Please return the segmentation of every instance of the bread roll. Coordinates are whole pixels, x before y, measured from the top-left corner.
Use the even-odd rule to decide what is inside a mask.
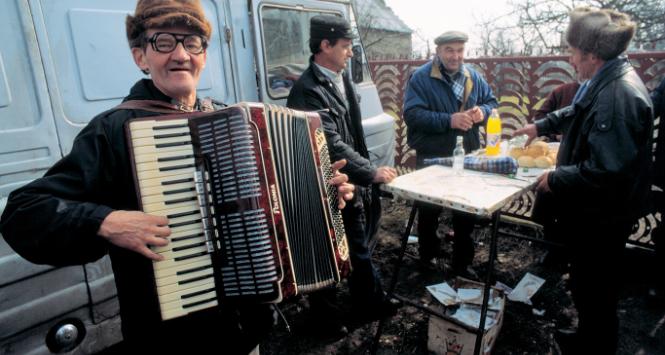
[[[518,158],[518,166],[528,168],[535,167],[535,163],[533,158],[531,156],[527,155],[523,155]]]
[[[553,164],[553,162],[549,157],[545,156],[541,156],[539,157],[534,159],[535,166],[538,168],[542,168],[545,169],[550,168]]]
[[[526,153],[533,158],[536,158],[542,156],[547,155],[549,148],[546,143],[542,142],[535,142],[527,147],[527,151]]]
[[[518,147],[512,147],[509,153],[510,157],[512,157],[515,159],[517,159],[522,156],[526,154],[526,152],[524,148]]]
[[[550,151],[547,156],[548,157],[555,163],[556,163],[557,157],[557,151]]]

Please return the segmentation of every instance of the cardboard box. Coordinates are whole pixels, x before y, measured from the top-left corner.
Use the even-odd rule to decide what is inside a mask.
[[[474,352],[474,348],[476,340],[477,328],[466,324],[450,316],[441,317],[430,315],[428,331],[428,350],[436,354],[445,355],[472,355]],[[488,311],[488,320],[491,311],[493,313],[497,323],[490,328],[485,327],[480,354],[490,354],[493,348],[503,322],[505,302],[505,295],[496,288],[492,288],[490,296],[500,297],[502,300],[500,309],[496,310]],[[461,278],[457,278],[453,287],[454,289],[465,288],[478,288],[482,289],[484,284],[477,282]],[[432,298],[432,308],[443,314],[446,314],[446,308],[437,301]]]

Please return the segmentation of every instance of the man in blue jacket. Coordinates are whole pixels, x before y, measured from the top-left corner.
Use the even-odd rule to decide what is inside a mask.
[[[417,151],[417,168],[423,167],[423,160],[429,158],[451,156],[456,144],[456,136],[464,136],[464,151],[469,152],[480,148],[479,127],[484,124],[492,108],[498,107],[498,103],[486,81],[473,69],[463,63],[465,46],[468,36],[464,33],[456,31],[447,31],[435,39],[436,54],[432,60],[414,72],[409,82],[404,98],[404,119],[408,128],[408,145]],[[471,277],[473,273],[468,268],[474,258],[474,246],[471,237],[475,221],[473,216],[459,212],[453,212],[454,247],[453,256],[453,270],[458,274]],[[438,217],[442,209],[434,205],[421,203],[418,208],[419,221],[418,227],[420,259],[427,266],[439,253],[440,241],[436,235],[438,224]]]

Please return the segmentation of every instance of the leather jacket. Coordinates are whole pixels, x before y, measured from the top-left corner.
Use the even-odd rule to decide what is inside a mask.
[[[587,220],[591,218],[602,221],[615,220],[632,221],[646,213],[648,193],[651,185],[650,179],[653,119],[652,104],[645,86],[626,58],[620,58],[607,64],[591,82],[584,96],[574,104],[549,114],[535,123],[539,135],[561,132],[561,128],[566,127],[557,158],[557,169],[549,173],[548,180],[558,217],[570,220]]]
[[[371,164],[365,141],[360,109],[355,91],[347,75],[344,75],[344,82],[348,104],[348,110],[340,93],[330,79],[315,66],[311,57],[310,64],[291,90],[287,102],[288,107],[301,110],[312,111],[319,111],[326,136],[332,161],[347,159],[347,165],[341,170],[348,175],[351,182],[357,185],[368,187],[372,182],[377,169]]]

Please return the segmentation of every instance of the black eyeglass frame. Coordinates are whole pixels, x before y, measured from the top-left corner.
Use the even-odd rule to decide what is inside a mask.
[[[186,52],[196,55],[203,53],[207,48],[208,44],[207,40],[204,36],[197,34],[187,34],[167,32],[156,32],[149,38],[145,38],[146,43],[150,43],[153,50],[159,53],[170,53],[174,51],[179,43],[182,45]],[[175,44],[171,50],[165,51],[158,49],[156,42],[157,42],[157,37],[164,34],[171,35],[175,40]],[[193,52],[189,50],[185,44],[185,40],[189,37],[198,37],[201,41],[201,49],[197,52]]]

